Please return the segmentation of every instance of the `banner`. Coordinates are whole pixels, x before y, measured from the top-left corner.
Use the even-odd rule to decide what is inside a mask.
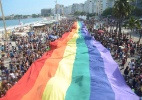
[[[83,23],[79,22],[76,22],[71,32],[64,34],[62,38],[55,41],[50,44],[50,50],[46,53],[41,58],[34,62],[27,72],[18,83],[14,86],[7,92],[6,96],[1,99],[0,100],[139,100],[139,97],[126,85],[125,81],[118,68],[118,64],[113,60],[109,51],[98,42],[94,40],[88,32]]]

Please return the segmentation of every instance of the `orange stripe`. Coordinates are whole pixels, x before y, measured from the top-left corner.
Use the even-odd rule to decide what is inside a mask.
[[[41,100],[42,98],[43,93],[46,85],[50,78],[53,77],[54,77],[55,74],[59,63],[62,59],[64,54],[65,49],[68,41],[72,38],[76,30],[73,30],[65,40],[61,41],[56,41],[59,42],[57,46],[57,49],[55,49],[53,54],[51,56],[45,63],[40,72],[32,89],[25,95],[23,96],[22,100]],[[75,26],[77,26],[77,23],[75,23]],[[56,42],[55,43],[56,45]]]

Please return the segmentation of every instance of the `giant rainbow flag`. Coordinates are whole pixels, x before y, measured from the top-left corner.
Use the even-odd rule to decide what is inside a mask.
[[[51,50],[44,54],[43,57],[34,62],[27,72],[18,83],[14,86],[7,92],[6,96],[0,99],[1,100],[139,100],[139,97],[133,93],[129,87],[126,84],[118,68],[117,63],[113,60],[109,51],[105,48],[98,42],[90,36],[85,26],[82,22],[75,22],[74,27],[71,32],[64,34],[62,38],[51,43]]]

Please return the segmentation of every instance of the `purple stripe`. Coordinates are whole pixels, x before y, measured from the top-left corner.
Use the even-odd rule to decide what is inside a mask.
[[[97,48],[101,54],[102,57],[104,62],[105,72],[107,75],[108,79],[115,94],[115,100],[139,100],[139,97],[133,92],[132,91],[127,85],[122,75],[121,74],[119,69],[118,68],[119,66],[118,65],[113,59],[109,51],[98,42],[96,41],[94,41],[94,44]]]
[[[139,97],[133,92],[132,91],[127,85],[125,81],[118,68],[118,64],[114,61],[109,51],[98,42],[96,41],[92,38],[90,38],[90,40],[87,39],[86,41],[90,41],[90,43],[86,42],[88,46],[89,50],[90,58],[90,65],[91,81],[91,92],[90,99],[92,100],[96,100],[92,97],[97,97],[95,96],[94,96],[96,92],[97,91],[101,92],[100,95],[101,96],[106,100],[114,100],[111,96],[111,91],[110,91],[106,90],[109,88],[113,90],[112,94],[114,95],[115,94],[115,100],[139,100]],[[94,87],[94,83],[96,80],[96,79],[103,83],[102,85],[104,85],[108,87],[103,87],[95,88],[98,84],[97,85],[96,83]],[[91,63],[93,64],[93,67],[99,66],[99,67],[94,69],[100,73],[95,74],[93,69]],[[83,34],[86,33],[86,35],[90,35],[89,34],[84,28],[83,30]],[[98,57],[97,59],[101,60],[100,62],[99,60],[99,65],[95,59],[96,57]],[[98,79],[97,77],[101,76],[101,73],[104,78],[102,77]],[[93,90],[92,88],[97,89],[99,90]],[[105,96],[109,96],[110,98],[105,97]],[[95,99],[98,100],[104,100],[102,99]],[[108,81],[110,83],[107,83],[107,79]],[[103,88],[102,91],[100,91],[101,89],[102,88]],[[94,65],[92,62],[95,62]],[[96,52],[98,51],[99,53]],[[104,75],[102,74],[105,73]],[[96,78],[91,78],[94,77]],[[84,36],[86,37],[88,36]],[[98,83],[100,84],[102,83]],[[108,91],[108,93],[106,92]],[[114,91],[114,94],[113,93]]]
[[[90,89],[91,89],[90,94],[90,100],[115,100],[115,95],[108,80],[104,70],[104,65],[103,60],[100,53],[97,49],[93,44],[93,40],[94,41],[85,28],[83,24],[82,26],[82,30],[81,32],[84,38],[86,44],[88,48],[89,58],[90,66],[89,64],[90,68],[90,75],[91,79],[90,86],[91,84]]]

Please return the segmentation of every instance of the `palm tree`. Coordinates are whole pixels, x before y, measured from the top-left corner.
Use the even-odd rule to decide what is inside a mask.
[[[137,19],[133,17],[130,17],[130,18],[126,23],[124,26],[130,29],[131,29],[131,34],[133,31],[134,29],[138,29],[138,31],[141,27],[141,25],[140,20]],[[130,33],[130,38],[131,40],[131,35]]]
[[[133,0],[118,0],[116,1],[115,2],[113,9],[113,13],[114,15],[118,20],[119,33],[121,33],[121,29],[122,23],[125,18],[130,15],[133,8],[132,4],[131,6],[129,2]]]
[[[5,33],[5,37],[8,43],[7,32],[6,27],[5,18],[3,10],[2,4],[1,0],[0,1],[0,7],[2,15],[3,22],[4,26]]]

